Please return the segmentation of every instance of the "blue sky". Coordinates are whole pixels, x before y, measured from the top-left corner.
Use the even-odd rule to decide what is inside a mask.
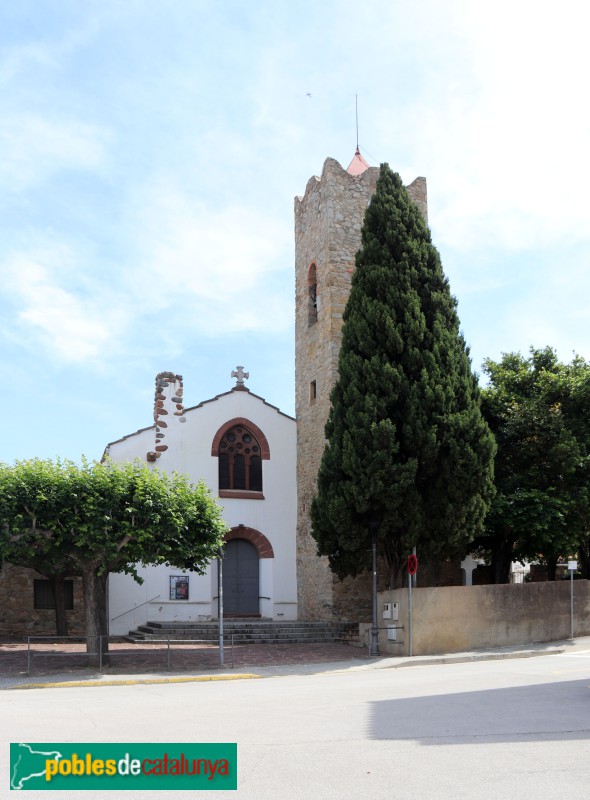
[[[552,344],[565,361],[575,352],[590,359],[590,230],[588,208],[590,120],[587,85],[590,70],[585,3],[580,2],[437,0],[330,0],[309,2],[202,0],[19,0],[0,9],[0,362],[5,385],[1,460],[58,456],[99,458],[106,443],[150,424],[155,373],[166,370],[184,374],[187,407],[231,388],[230,371],[242,363],[250,373],[249,388],[289,414],[294,412],[294,295],[293,200],[330,155],[346,167],[355,149],[355,92],[359,96],[360,148],[370,164],[387,161],[408,183],[420,174],[428,179],[430,227],[459,306],[460,321],[477,371],[485,357]]]

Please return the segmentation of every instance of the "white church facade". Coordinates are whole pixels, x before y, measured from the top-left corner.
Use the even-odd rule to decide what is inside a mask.
[[[156,379],[153,425],[110,443],[104,454],[117,462],[139,459],[163,471],[185,473],[192,482],[204,481],[223,509],[223,517],[230,529],[226,539],[223,562],[223,606],[225,615],[268,618],[278,620],[297,620],[296,544],[296,421],[250,391],[243,382],[248,376],[240,366],[232,375],[237,381],[231,390],[191,407],[184,408],[182,376],[162,372]],[[141,585],[125,574],[112,574],[109,579],[109,633],[124,634],[147,622],[196,621],[217,619],[219,588],[218,561],[213,561],[202,575],[165,566],[140,568]]]

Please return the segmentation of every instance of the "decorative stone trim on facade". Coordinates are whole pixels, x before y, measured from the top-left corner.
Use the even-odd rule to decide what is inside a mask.
[[[221,441],[227,432],[232,428],[240,425],[249,429],[256,438],[260,446],[260,457],[264,460],[270,460],[270,450],[267,438],[259,427],[244,417],[237,417],[223,424],[216,433],[212,443],[211,451],[211,455],[215,457],[219,456],[219,449]]]
[[[257,551],[259,558],[274,558],[274,552],[271,543],[264,534],[252,528],[244,526],[238,526],[233,528],[225,537],[226,542],[236,539],[243,539],[253,544]]]
[[[156,440],[154,451],[149,451],[146,455],[146,460],[153,463],[168,449],[168,445],[164,444],[165,430],[169,423],[161,418],[170,415],[178,418],[180,422],[185,422],[183,400],[183,376],[169,372],[162,372],[155,376],[155,393],[153,417],[155,422]]]

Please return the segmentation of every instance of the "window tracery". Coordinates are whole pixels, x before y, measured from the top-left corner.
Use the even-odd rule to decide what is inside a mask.
[[[218,454],[219,464],[219,490],[237,490],[262,492],[262,464],[260,443],[251,431],[245,425],[236,425],[228,430],[220,441]]]

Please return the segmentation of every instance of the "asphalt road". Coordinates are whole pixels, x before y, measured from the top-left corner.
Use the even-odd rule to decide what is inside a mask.
[[[55,742],[237,741],[239,762],[238,791],[190,793],[191,797],[232,797],[242,800],[414,800],[530,798],[589,798],[590,792],[590,655],[590,651],[532,658],[417,667],[406,669],[377,669],[221,682],[18,690],[0,692],[0,785],[8,798],[8,742]],[[190,796],[181,792],[126,792],[124,800],[174,798]],[[84,792],[52,792],[52,798],[81,798]]]

